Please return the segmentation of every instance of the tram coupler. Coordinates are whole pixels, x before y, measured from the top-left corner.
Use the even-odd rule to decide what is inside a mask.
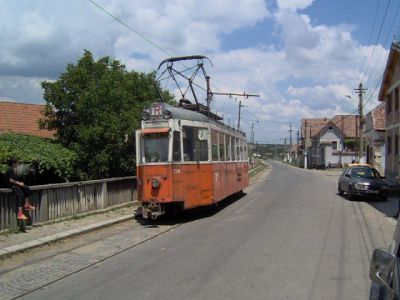
[[[138,208],[137,214],[140,214],[143,219],[150,219],[154,220],[165,213],[165,209],[164,208],[160,203],[153,201],[148,202],[142,203],[142,206]]]

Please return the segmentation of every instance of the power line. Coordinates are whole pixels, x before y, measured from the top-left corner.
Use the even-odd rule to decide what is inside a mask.
[[[376,22],[377,13],[379,10],[379,8],[381,1],[377,1],[377,7],[376,5],[374,16],[372,25],[368,39],[367,45],[369,45],[371,41],[372,35],[373,34]],[[361,69],[361,74],[363,74],[363,71],[365,66],[366,60],[363,60],[363,63]],[[361,76],[360,79],[359,81],[361,81]]]
[[[389,38],[392,32],[392,30],[394,26],[394,24],[397,19],[397,15],[399,14],[400,10],[400,3],[397,7],[396,11],[392,20],[391,24],[384,41],[383,46],[380,50],[378,57],[375,62],[374,67],[375,68],[379,62],[380,59],[384,50],[384,46],[386,45]],[[367,85],[368,85],[371,80],[372,76],[371,76],[367,82],[366,86]]]
[[[106,10],[101,6],[94,1],[93,0],[89,0],[92,4],[105,13],[110,16],[118,22],[139,36],[158,49],[164,53],[170,56],[174,56],[172,53],[167,50],[166,50],[154,42],[149,38],[145,35],[130,26],[122,20],[117,17]]]
[[[372,54],[369,59],[368,62],[366,70],[363,73],[361,77],[360,82],[362,82],[364,77],[368,72],[368,71],[372,58],[374,55],[376,48],[376,46],[378,42],[382,29],[386,19],[386,17],[391,0],[388,0],[383,18],[381,24],[377,37],[375,41],[375,42]]]
[[[93,0],[89,0],[90,4],[91,3],[99,9],[127,28],[127,29],[136,34],[150,44],[169,56],[175,56],[173,53],[165,49],[153,41],[143,33],[142,33],[135,29],[119,18],[105,9],[99,4],[97,3]],[[193,84],[204,91],[208,91],[204,88],[197,84],[193,82]],[[214,89],[220,92],[222,92],[220,89],[213,85],[212,85]],[[183,66],[189,69],[183,62],[180,62]]]

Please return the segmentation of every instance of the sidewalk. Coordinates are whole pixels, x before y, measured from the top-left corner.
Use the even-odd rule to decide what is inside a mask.
[[[121,222],[134,218],[134,212],[138,204],[136,201],[127,205],[118,207],[99,213],[72,218],[64,221],[42,225],[34,226],[30,228],[27,228],[26,232],[14,233],[0,233],[0,259],[3,259],[8,256],[24,251],[54,242],[59,240],[64,239],[80,234],[85,233]]]

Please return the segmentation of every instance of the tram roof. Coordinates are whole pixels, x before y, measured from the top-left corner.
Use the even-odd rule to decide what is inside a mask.
[[[184,108],[170,105],[166,103],[164,103],[164,107],[172,113],[172,118],[177,119],[189,120],[192,121],[205,122],[213,124],[224,127],[226,129],[232,130],[245,136],[245,133],[227,125],[220,121],[218,121],[208,117],[205,115],[196,111],[189,110]]]

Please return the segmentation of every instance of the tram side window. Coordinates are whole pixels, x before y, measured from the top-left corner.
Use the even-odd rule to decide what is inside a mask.
[[[239,139],[239,159],[237,160],[243,160],[243,140],[241,139]]]
[[[181,133],[178,131],[174,131],[173,134],[173,161],[176,162],[180,162],[181,160]]]
[[[208,161],[208,130],[204,128],[197,128],[193,127],[183,126],[183,148],[184,154],[183,152],[184,161]]]
[[[225,139],[226,151],[226,161],[230,161],[231,159],[231,137],[227,135],[225,135]]]
[[[231,137],[231,160],[233,161],[237,160],[235,158],[235,138],[233,137]]]
[[[239,161],[240,161],[240,141],[237,137],[236,139],[236,160]]]
[[[212,160],[215,161],[219,161],[219,153],[218,144],[219,146],[218,139],[218,132],[214,131],[211,131],[211,135],[212,151]]]
[[[248,158],[248,153],[247,151],[248,147],[247,149],[248,145],[247,147],[247,142],[244,141],[244,160],[246,160],[247,162]]]
[[[224,134],[220,133],[218,133],[219,141],[219,157],[220,161],[225,161],[225,149]]]

